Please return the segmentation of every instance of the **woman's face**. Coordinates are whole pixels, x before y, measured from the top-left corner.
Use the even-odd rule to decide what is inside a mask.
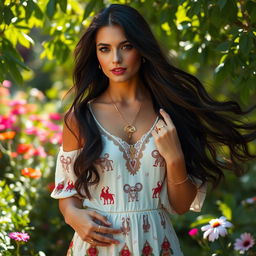
[[[125,82],[129,81],[137,75],[141,64],[141,56],[139,53],[127,39],[123,30],[120,26],[116,25],[109,25],[101,28],[97,31],[96,38],[96,51],[98,60],[100,64],[101,68],[104,73],[111,81],[116,82]]]

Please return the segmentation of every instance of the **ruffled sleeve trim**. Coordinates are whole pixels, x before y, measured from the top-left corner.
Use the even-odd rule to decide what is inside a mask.
[[[58,153],[57,158],[55,174],[55,185],[54,189],[51,194],[51,197],[57,199],[70,197],[78,194],[77,193],[77,192],[74,185],[77,178],[74,172],[73,168],[75,160],[79,154],[81,150],[81,149],[74,150],[70,151],[64,151],[62,146],[61,146]]]
[[[207,184],[206,183],[202,186],[201,187],[202,182],[198,179],[195,179],[195,178],[191,181],[196,185],[197,189],[197,193],[195,198],[192,203],[190,207],[190,210],[196,212],[200,212],[202,208],[206,195],[207,188]]]

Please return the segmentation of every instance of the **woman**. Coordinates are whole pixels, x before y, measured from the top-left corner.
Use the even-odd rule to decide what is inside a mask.
[[[230,114],[245,115],[236,102],[217,102],[210,98],[201,83],[194,77],[172,66],[165,57],[145,20],[135,9],[125,5],[112,4],[96,15],[77,45],[75,52],[74,86],[75,98],[70,110],[66,113],[63,134],[63,144],[58,155],[56,171],[56,186],[51,196],[58,199],[60,208],[66,222],[76,231],[67,255],[183,255],[168,213],[183,214],[189,210],[200,211],[205,197],[206,183],[211,182],[216,186],[223,175],[221,168],[237,171],[240,167],[238,161],[242,162],[255,157],[247,151],[247,143],[256,138],[255,124],[235,123]],[[223,161],[217,158],[217,144],[226,145],[230,150],[230,161]],[[239,128],[247,131],[247,135],[241,135]]]

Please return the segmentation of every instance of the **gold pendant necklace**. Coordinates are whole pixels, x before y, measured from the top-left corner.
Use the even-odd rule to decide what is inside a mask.
[[[137,130],[135,126],[134,125],[134,124],[139,113],[141,108],[141,103],[138,110],[133,121],[130,123],[128,123],[117,106],[114,102],[109,92],[108,93],[111,100],[111,102],[120,116],[126,124],[123,129],[126,134],[127,134],[129,142],[131,138],[133,133]]]

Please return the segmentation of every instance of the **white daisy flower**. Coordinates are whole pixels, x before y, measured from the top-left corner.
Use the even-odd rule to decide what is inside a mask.
[[[235,242],[234,247],[235,250],[241,252],[239,253],[244,253],[242,252],[246,251],[252,247],[255,243],[253,236],[249,233],[245,233],[241,234],[240,238],[237,238]]]
[[[218,236],[223,236],[227,235],[227,230],[226,228],[232,227],[232,223],[226,220],[226,217],[222,216],[219,218],[213,219],[208,223],[211,223],[202,227],[201,228],[202,231],[205,231],[203,235],[203,237],[205,240],[208,236],[208,240],[212,242],[217,239],[220,237]]]

